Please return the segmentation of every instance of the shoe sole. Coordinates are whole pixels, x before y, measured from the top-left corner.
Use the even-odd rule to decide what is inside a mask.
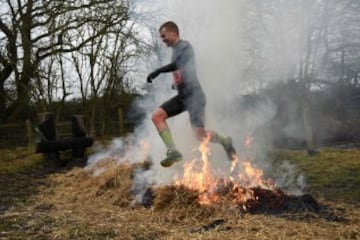
[[[180,158],[169,160],[165,159],[160,162],[161,166],[164,167],[169,167],[173,165],[175,163],[182,160],[182,157]]]

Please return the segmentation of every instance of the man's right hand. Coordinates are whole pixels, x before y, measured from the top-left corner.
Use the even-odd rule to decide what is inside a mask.
[[[161,72],[158,72],[157,70],[151,73],[147,76],[147,81],[148,83],[152,83],[152,80],[156,78],[160,73]]]

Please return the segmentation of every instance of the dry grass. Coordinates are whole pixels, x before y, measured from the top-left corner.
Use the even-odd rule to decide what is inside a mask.
[[[320,215],[312,213],[299,213],[276,215],[259,214],[255,215],[241,213],[237,208],[229,206],[203,207],[196,202],[197,193],[180,187],[166,186],[155,190],[154,206],[149,209],[131,206],[132,197],[130,193],[132,166],[121,166],[112,169],[100,176],[94,178],[82,168],[76,168],[66,173],[53,174],[49,178],[52,187],[44,189],[36,198],[37,205],[33,207],[33,212],[46,206],[51,206],[47,211],[47,215],[54,222],[49,227],[49,236],[53,239],[188,239],[356,239],[360,237],[360,210],[354,206],[348,205],[331,205],[334,213],[347,219],[345,222],[330,221]]]
[[[277,239],[360,239],[360,211],[359,204],[342,202],[332,202],[322,198],[318,200],[325,210],[319,213],[315,213],[310,211],[286,213],[275,215],[263,213],[257,214],[245,213],[238,208],[227,204],[220,204],[209,207],[200,206],[197,202],[197,193],[181,187],[169,186],[153,189],[155,197],[153,204],[150,208],[134,205],[131,191],[133,170],[141,166],[134,166],[126,165],[116,166],[109,161],[102,164],[105,171],[97,176],[93,176],[94,170],[77,167],[64,171],[50,173],[39,183],[35,192],[28,196],[30,204],[18,205],[1,212],[0,239],[145,239]]]

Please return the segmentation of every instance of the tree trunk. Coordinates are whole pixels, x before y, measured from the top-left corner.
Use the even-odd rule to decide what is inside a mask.
[[[311,120],[310,101],[308,92],[310,91],[310,83],[309,79],[311,74],[311,58],[312,54],[315,54],[315,45],[314,47],[311,40],[312,38],[312,31],[310,26],[312,21],[311,17],[310,12],[311,7],[304,2],[303,9],[306,14],[304,15],[303,32],[305,37],[304,39],[303,46],[304,54],[300,69],[299,79],[302,83],[300,87],[301,87],[301,93],[302,116],[304,128],[304,133],[306,144],[307,151],[311,155],[316,153],[313,134],[312,122]]]
[[[315,153],[315,146],[314,141],[313,130],[311,121],[310,117],[311,115],[310,110],[310,106],[307,98],[305,98],[303,99],[302,108],[302,115],[304,127],[304,132],[306,143],[306,147],[309,154],[311,155]]]
[[[6,106],[5,103],[6,99],[5,95],[4,82],[0,82],[0,122],[4,122],[6,117],[5,114],[5,110]]]
[[[32,54],[31,31],[32,14],[33,6],[33,0],[28,0],[26,6],[26,12],[24,13],[21,12],[21,23],[20,30],[22,46],[23,56],[23,63],[21,77],[16,79],[17,98],[14,105],[14,110],[9,119],[15,121],[19,119],[26,119],[31,118],[30,107],[30,86],[31,78],[34,74],[33,64],[31,58]]]
[[[13,71],[13,68],[11,64],[9,64],[0,54],[1,61],[4,68],[0,72],[0,122],[4,122],[5,120],[6,97],[5,87],[5,82],[10,76]]]

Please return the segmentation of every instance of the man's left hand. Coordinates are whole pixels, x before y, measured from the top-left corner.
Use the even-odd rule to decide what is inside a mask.
[[[151,73],[147,76],[147,81],[148,83],[152,83],[152,80],[156,78],[160,73],[161,72],[155,71]]]

